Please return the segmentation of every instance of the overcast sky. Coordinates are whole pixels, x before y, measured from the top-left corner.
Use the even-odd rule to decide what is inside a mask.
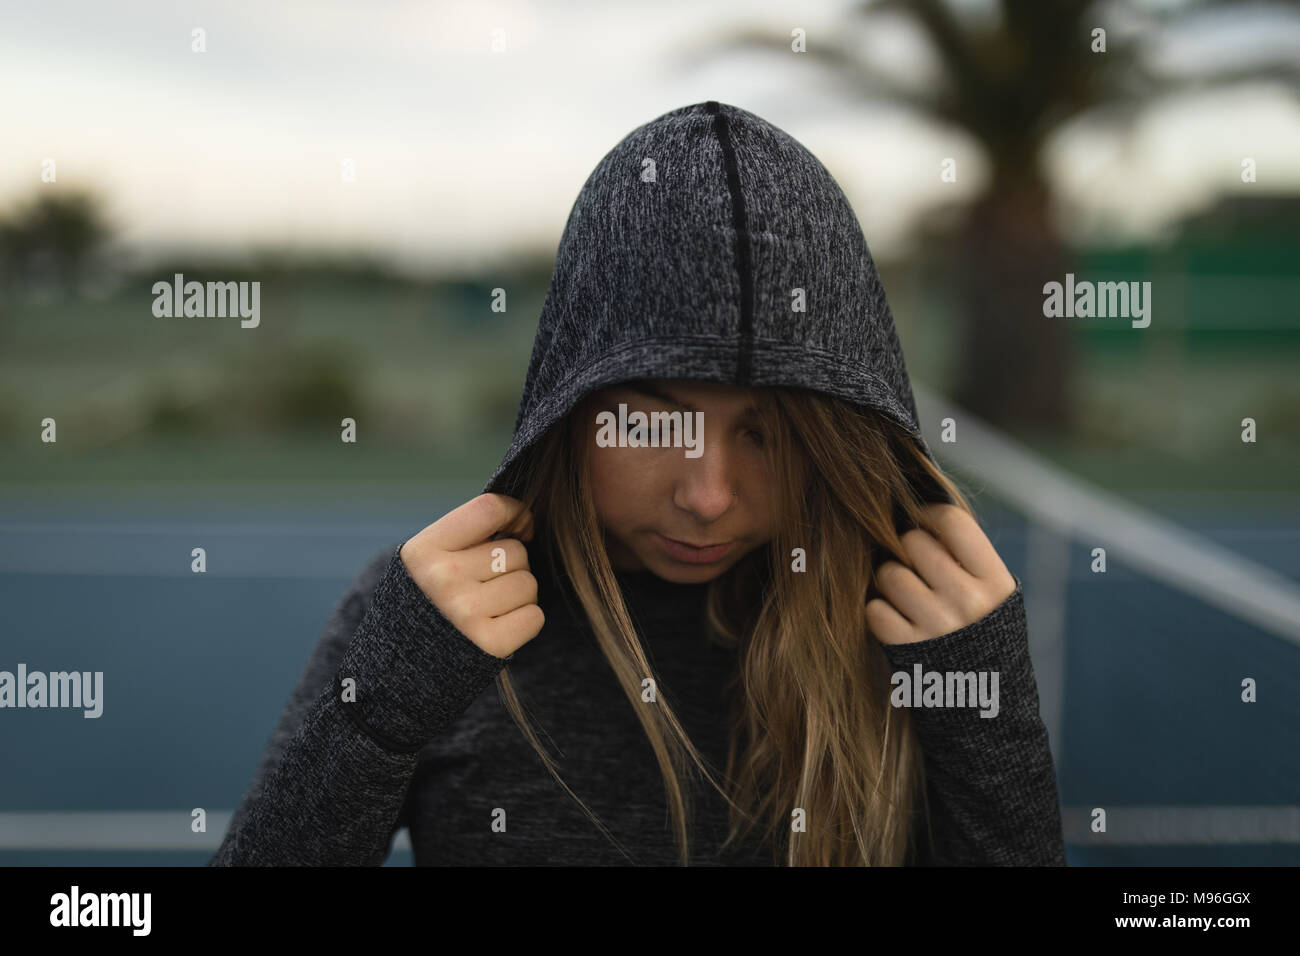
[[[269,243],[367,249],[413,267],[554,246],[582,183],[605,152],[636,126],[679,106],[714,98],[748,109],[793,134],[828,166],[849,195],[877,257],[903,251],[910,227],[929,210],[971,190],[981,172],[974,146],[956,132],[846,98],[794,53],[715,56],[688,70],[673,59],[683,48],[708,44],[734,26],[767,26],[786,36],[795,25],[807,30],[808,46],[857,22],[840,2],[783,3],[766,0],[591,2],[331,0],[102,3],[98,0],[0,0],[0,137],[0,209],[41,189],[94,185],[106,191],[125,240],[144,252],[183,245],[239,249]],[[1077,127],[1054,142],[1049,159],[1066,199],[1080,206],[1070,228],[1148,231],[1225,190],[1300,191],[1300,107],[1280,91],[1256,87],[1163,103],[1120,139]],[[1263,45],[1300,59],[1298,31],[1261,26],[1245,12],[1168,45],[1172,59],[1194,65]],[[924,78],[924,49],[902,25],[885,23],[860,41],[874,62]],[[1238,182],[1241,156],[1256,158],[1260,182],[1251,188]],[[946,155],[959,159],[959,183],[942,185],[937,164]],[[42,187],[39,170],[46,157],[56,160],[58,183]],[[191,52],[191,30],[206,30],[206,53]],[[356,182],[341,183],[340,160],[355,162]],[[493,29],[503,28],[506,51],[492,51]],[[983,0],[965,0],[970,16],[989,7]]]

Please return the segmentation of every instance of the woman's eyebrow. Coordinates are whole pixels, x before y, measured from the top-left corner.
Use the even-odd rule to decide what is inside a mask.
[[[641,394],[678,407],[690,412],[700,411],[692,404],[675,397],[652,384],[645,382],[631,382],[623,386],[629,391]],[[756,413],[757,409],[755,405],[751,404],[740,411],[740,416],[747,416]]]

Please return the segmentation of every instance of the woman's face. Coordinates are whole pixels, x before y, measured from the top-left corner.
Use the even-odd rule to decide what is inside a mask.
[[[720,575],[751,551],[769,541],[773,532],[768,475],[763,453],[764,434],[749,391],[738,387],[683,379],[650,379],[617,384],[592,395],[586,404],[589,463],[596,509],[604,528],[609,555],[616,569],[648,570],[664,580],[679,583],[704,583]],[[640,411],[653,423],[653,413],[677,412],[689,429],[658,428],[660,447],[636,447],[618,443],[619,403],[625,403],[627,415]],[[698,551],[690,546],[725,545]],[[633,421],[625,434],[634,438]]]

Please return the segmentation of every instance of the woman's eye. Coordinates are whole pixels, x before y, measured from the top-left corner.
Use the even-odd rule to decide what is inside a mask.
[[[761,447],[764,443],[764,437],[762,433],[758,431],[751,430],[747,433],[751,438],[755,444]]]

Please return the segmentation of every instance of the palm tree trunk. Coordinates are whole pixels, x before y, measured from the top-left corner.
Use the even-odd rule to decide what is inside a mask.
[[[1034,432],[1064,437],[1073,424],[1069,399],[1073,370],[1068,320],[1043,316],[1044,282],[1064,281],[1066,256],[1051,220],[1050,191],[1040,175],[1023,171],[1032,162],[1015,169],[1002,164],[989,190],[975,203],[962,230],[960,246],[966,307],[962,320],[961,374],[954,397],[959,403],[996,424],[1024,434]]]

